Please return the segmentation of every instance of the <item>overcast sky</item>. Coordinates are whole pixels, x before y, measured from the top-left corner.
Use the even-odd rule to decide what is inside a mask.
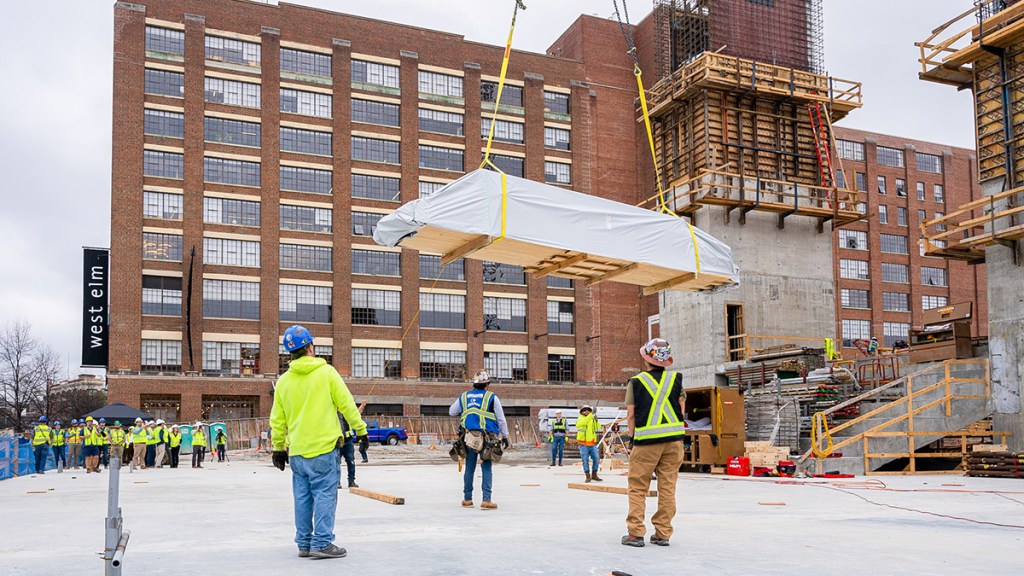
[[[76,373],[80,362],[82,246],[109,246],[110,206],[112,47],[113,1],[107,0],[57,0],[49,2],[4,2],[5,21],[9,23],[0,36],[0,74],[8,88],[0,92],[0,173],[4,200],[0,214],[0,323],[19,318],[31,323],[35,335],[58,351]],[[969,7],[971,0],[825,0],[826,67],[836,77],[864,82],[864,107],[843,121],[844,126],[965,147],[974,148],[970,93],[917,80],[918,52],[913,43],[928,36],[930,30]],[[465,35],[467,39],[500,45],[505,41],[512,2],[506,0],[296,0],[300,3]],[[514,47],[542,53],[581,13],[612,17],[612,0],[525,0],[528,10],[519,16]],[[651,0],[630,1],[632,22],[638,22],[651,11]]]

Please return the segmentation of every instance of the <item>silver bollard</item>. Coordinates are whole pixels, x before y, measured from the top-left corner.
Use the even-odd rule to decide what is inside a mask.
[[[108,492],[108,509],[105,521],[105,547],[103,557],[105,561],[105,576],[120,576],[123,553],[127,544],[129,533],[122,531],[123,521],[119,504],[119,481],[120,459],[115,452],[110,460],[109,470],[110,474]]]

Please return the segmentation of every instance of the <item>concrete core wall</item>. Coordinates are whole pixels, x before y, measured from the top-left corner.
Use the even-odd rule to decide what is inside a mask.
[[[717,367],[726,365],[726,305],[742,303],[745,333],[751,334],[808,337],[816,339],[835,336],[835,303],[832,267],[832,235],[827,226],[824,233],[818,233],[815,220],[803,217],[788,217],[783,230],[777,227],[778,217],[773,214],[749,212],[745,224],[738,223],[738,214],[734,212],[730,224],[724,221],[724,208],[706,207],[696,213],[695,225],[732,247],[734,261],[740,269],[740,285],[717,293],[666,291],[660,296],[660,327],[662,336],[672,344],[675,361],[674,368],[683,373],[687,387],[714,385]],[[751,346],[756,348],[779,344],[783,341],[752,340]]]

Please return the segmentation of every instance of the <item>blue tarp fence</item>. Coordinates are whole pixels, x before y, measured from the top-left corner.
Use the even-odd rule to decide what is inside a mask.
[[[12,436],[0,436],[0,481],[16,476],[30,475],[35,473],[35,460],[33,448],[28,440],[20,437]],[[56,467],[52,451],[48,448],[45,470],[50,470]]]

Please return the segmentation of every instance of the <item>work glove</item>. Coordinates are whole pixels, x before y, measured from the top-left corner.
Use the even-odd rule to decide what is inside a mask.
[[[502,437],[501,444],[502,448],[507,450],[510,446],[510,442],[507,437],[503,438]]]
[[[356,440],[365,450],[369,445],[369,439],[367,433],[362,435],[356,436]]]
[[[272,455],[272,461],[274,466],[283,472],[285,470],[285,466],[288,459],[288,452],[284,450],[280,451],[274,451]]]

